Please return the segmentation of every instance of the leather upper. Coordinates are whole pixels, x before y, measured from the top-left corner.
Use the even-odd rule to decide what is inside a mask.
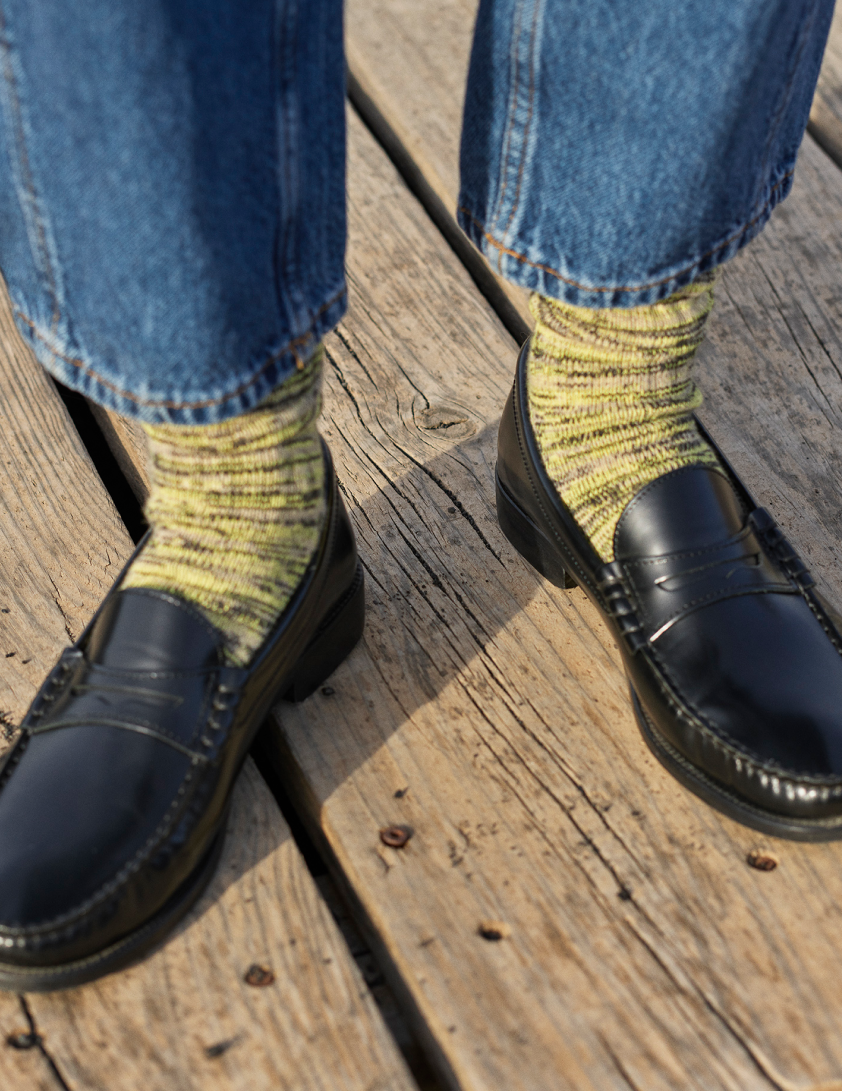
[[[754,506],[740,483],[721,472],[698,466],[670,472],[640,490],[624,510],[614,536],[614,561],[606,565],[595,553],[548,478],[526,414],[525,350],[500,429],[497,473],[500,486],[562,558],[565,566],[600,607],[617,637],[629,678],[649,724],[702,774],[767,811],[818,820],[842,813],[842,644],[836,616],[816,592],[808,571],[767,512]]]
[[[0,768],[0,961],[26,966],[53,965],[80,959],[133,931],[166,905],[210,851],[225,821],[231,785],[272,700],[282,693],[300,655],[357,577],[357,559],[353,536],[326,452],[329,495],[328,515],[319,548],[289,606],[247,669],[224,665],[222,635],[185,601],[155,590],[114,588],[77,644],[66,650],[38,693],[22,725],[21,734]]]

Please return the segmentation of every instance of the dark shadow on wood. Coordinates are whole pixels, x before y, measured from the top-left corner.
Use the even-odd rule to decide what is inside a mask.
[[[86,397],[54,380],[53,381],[59,394],[83,443],[133,542],[137,544],[146,532],[147,527],[142,508],[132,488],[114,456],[106,439],[94,416]]]

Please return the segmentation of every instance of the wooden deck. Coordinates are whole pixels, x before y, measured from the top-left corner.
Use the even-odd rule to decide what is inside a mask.
[[[480,268],[453,234],[460,113],[475,0],[348,0],[350,313],[329,340],[324,434],[331,445],[367,572],[369,609],[365,640],[325,687],[301,706],[280,706],[265,736],[263,753],[332,874],[313,877],[271,791],[251,763],[241,780],[222,866],[208,893],[172,939],[143,964],[92,985],[57,995],[0,996],[0,1087],[20,1090],[433,1091],[842,1091],[842,844],[800,845],[762,837],[720,816],[680,788],[649,755],[633,722],[618,654],[585,596],[545,585],[509,548],[496,523],[493,498],[496,422],[510,384],[518,335],[528,319],[523,296]],[[773,509],[831,599],[842,604],[842,14],[836,21],[792,194],[762,236],[726,268],[701,365],[705,423],[760,501]],[[17,338],[6,310],[0,310],[0,421],[5,439],[0,492],[0,722],[8,736],[67,637],[76,637],[130,549],[130,539],[60,397]],[[143,450],[131,425],[101,413],[96,417],[138,496],[144,492]],[[400,851],[382,845],[377,830],[391,822],[409,825],[414,836]],[[775,870],[751,868],[746,859],[756,849],[775,858]],[[366,939],[352,939],[336,888]]]

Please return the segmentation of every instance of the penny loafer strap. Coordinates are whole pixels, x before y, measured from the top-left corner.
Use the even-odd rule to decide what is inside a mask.
[[[643,645],[654,643],[672,626],[695,611],[719,602],[745,595],[768,594],[799,594],[809,585],[799,583],[798,574],[809,576],[803,563],[766,512],[759,508],[739,534],[721,543],[700,549],[663,555],[628,558],[603,565],[598,574],[598,585],[608,611],[617,623],[631,650],[636,653]]]

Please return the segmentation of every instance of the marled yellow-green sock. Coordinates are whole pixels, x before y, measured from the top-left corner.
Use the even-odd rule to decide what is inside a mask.
[[[710,273],[660,303],[625,309],[590,310],[533,294],[530,305],[536,323],[527,366],[528,411],[545,466],[560,495],[604,561],[613,560],[613,533],[626,504],[645,484],[670,471],[693,464],[719,467],[716,455],[700,434],[692,417],[702,398],[691,377],[691,365],[713,303],[714,273]]]
[[[316,549],[325,516],[324,463],[316,424],[321,404],[321,350],[302,370],[292,375],[258,407],[235,418],[207,426],[143,425],[149,441],[151,490],[145,510],[153,535],[126,575],[123,587],[147,587],[168,591],[196,605],[224,635],[226,655],[232,664],[245,666],[269,632],[294,591]]]

